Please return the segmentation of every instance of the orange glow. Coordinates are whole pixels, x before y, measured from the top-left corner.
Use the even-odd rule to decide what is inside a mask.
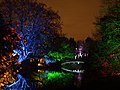
[[[17,30],[15,28],[11,28],[12,31]]]
[[[17,27],[21,26],[19,25],[21,24],[17,24]]]
[[[91,37],[92,37],[92,35],[95,31],[95,27],[93,23],[94,23],[96,18],[99,15],[100,3],[101,5],[100,0],[91,0],[93,1],[89,0],[39,0],[37,1],[45,3],[48,7],[52,7],[53,10],[59,11],[58,13],[60,16],[63,23],[63,27],[62,32],[66,34],[67,37],[71,37],[75,39],[76,40],[83,40],[87,38],[88,36]],[[68,4],[65,4],[66,3]]]

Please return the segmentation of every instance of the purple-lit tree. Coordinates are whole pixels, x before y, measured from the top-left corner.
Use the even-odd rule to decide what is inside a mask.
[[[88,51],[84,42],[80,40],[78,41],[77,42],[77,43],[75,51],[76,52],[75,59],[79,59],[85,57],[89,56],[88,55]]]
[[[19,55],[18,62],[21,62],[27,58],[30,53],[31,53],[34,55],[43,54],[47,54],[48,50],[50,50],[51,45],[54,44],[54,39],[55,41],[56,36],[60,35],[61,31],[61,27],[60,16],[56,13],[58,12],[53,11],[51,8],[47,8],[45,4],[35,2],[37,1],[35,0],[3,0],[1,4],[0,5],[0,10],[4,16],[6,23],[10,23],[12,28],[13,27],[17,29],[16,30],[19,36],[20,40],[20,41],[18,44],[18,48],[15,49],[13,55]]]

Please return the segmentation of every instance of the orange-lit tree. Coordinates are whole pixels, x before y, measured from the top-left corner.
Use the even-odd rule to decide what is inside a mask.
[[[3,18],[2,20],[2,15],[0,15],[0,87],[4,86],[6,84],[11,83],[16,80],[15,79],[13,76],[14,74],[15,76],[15,72],[13,72],[13,68],[16,61],[16,58],[12,56],[13,50],[16,46],[16,44],[19,40],[18,38],[15,30],[17,29],[13,28],[10,28],[9,25],[5,25]]]

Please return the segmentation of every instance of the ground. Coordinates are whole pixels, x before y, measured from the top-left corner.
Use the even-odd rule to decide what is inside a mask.
[[[81,90],[120,90],[120,77],[118,76],[112,76],[108,77],[104,77],[98,78],[93,80],[83,81],[81,88]]]

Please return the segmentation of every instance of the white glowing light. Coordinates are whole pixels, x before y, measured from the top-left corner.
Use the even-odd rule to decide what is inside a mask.
[[[60,68],[62,69],[69,72],[80,73],[84,73],[84,70],[79,69],[75,70],[68,69],[63,67]],[[81,64],[79,63],[83,64],[85,62],[81,61],[68,61],[70,62],[65,62],[60,65],[71,64]]]
[[[41,66],[40,62],[39,64],[38,62],[38,66]]]

